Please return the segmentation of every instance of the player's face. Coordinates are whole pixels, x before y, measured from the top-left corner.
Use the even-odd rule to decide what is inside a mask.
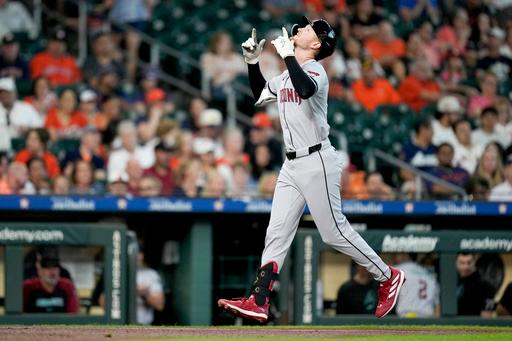
[[[467,277],[472,274],[475,270],[475,260],[473,255],[459,255],[456,262],[457,270],[461,278],[463,278]]]
[[[318,48],[320,43],[318,38],[311,25],[307,25],[307,26],[298,29],[298,31],[295,37],[294,38],[294,42],[296,46],[304,49],[314,48]]]
[[[41,267],[39,271],[40,277],[42,281],[49,285],[54,286],[56,285],[59,279],[60,273],[60,268],[56,266],[53,266],[49,267]]]

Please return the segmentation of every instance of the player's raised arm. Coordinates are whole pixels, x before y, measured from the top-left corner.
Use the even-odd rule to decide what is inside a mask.
[[[263,89],[265,88],[266,81],[261,72],[258,62],[266,40],[262,39],[259,43],[257,40],[256,28],[253,28],[251,37],[246,40],[242,45],[243,54],[245,61],[248,65],[248,73],[250,85],[255,99],[259,98]]]
[[[271,42],[273,43],[278,53],[285,61],[293,86],[301,98],[307,99],[314,95],[317,90],[317,85],[313,79],[306,74],[299,64],[295,56],[295,51],[294,42],[289,38],[287,30],[283,26],[282,30],[283,34]],[[320,47],[320,42],[317,43]]]

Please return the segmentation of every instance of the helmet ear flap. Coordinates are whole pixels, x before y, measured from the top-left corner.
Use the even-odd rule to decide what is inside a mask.
[[[294,24],[292,27],[290,33],[291,31],[291,35],[292,37],[294,36],[298,33],[298,29],[300,28],[299,24]]]

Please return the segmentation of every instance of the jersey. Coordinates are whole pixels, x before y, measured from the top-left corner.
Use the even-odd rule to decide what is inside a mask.
[[[23,300],[24,312],[31,313],[78,313],[79,309],[78,298],[74,285],[69,279],[64,278],[60,278],[53,292],[51,293],[47,292],[42,285],[40,278],[36,277],[24,281],[23,290]]]
[[[137,274],[136,279],[138,288],[139,287],[147,288],[148,294],[152,294],[163,293],[163,287],[161,279],[158,273],[154,270],[146,267],[142,267],[137,270]],[[154,310],[150,307],[148,307],[139,295],[137,298],[137,323],[146,325],[150,325],[152,323],[154,316]]]
[[[396,307],[396,313],[401,317],[433,317],[435,312],[435,306],[439,304],[439,287],[435,275],[431,273],[426,269],[420,265],[414,262],[405,262],[396,266],[396,268],[403,270],[407,279],[402,287]]]
[[[280,75],[273,78],[267,82],[267,86],[270,92],[277,96],[277,103],[286,152],[295,151],[302,148],[306,148],[317,144],[324,140],[328,137],[330,127],[327,122],[327,102],[329,87],[328,77],[322,65],[318,62],[314,60],[310,60],[301,65],[302,68],[314,82],[317,88],[316,94],[307,99],[302,99],[294,88],[287,69]]]

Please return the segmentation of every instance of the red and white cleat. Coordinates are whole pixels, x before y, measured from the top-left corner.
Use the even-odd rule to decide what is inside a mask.
[[[405,276],[403,270],[396,269],[390,266],[391,273],[391,278],[385,282],[381,282],[379,287],[378,294],[378,303],[376,308],[375,315],[377,318],[381,318],[387,315],[394,307],[397,301],[400,291],[405,280]]]
[[[254,295],[252,295],[247,298],[245,297],[239,298],[235,298],[231,300],[223,299],[218,299],[218,306],[223,310],[229,314],[255,320],[261,323],[265,323],[268,319],[269,309],[269,301],[267,297],[265,304],[261,306],[258,305],[255,300]]]

